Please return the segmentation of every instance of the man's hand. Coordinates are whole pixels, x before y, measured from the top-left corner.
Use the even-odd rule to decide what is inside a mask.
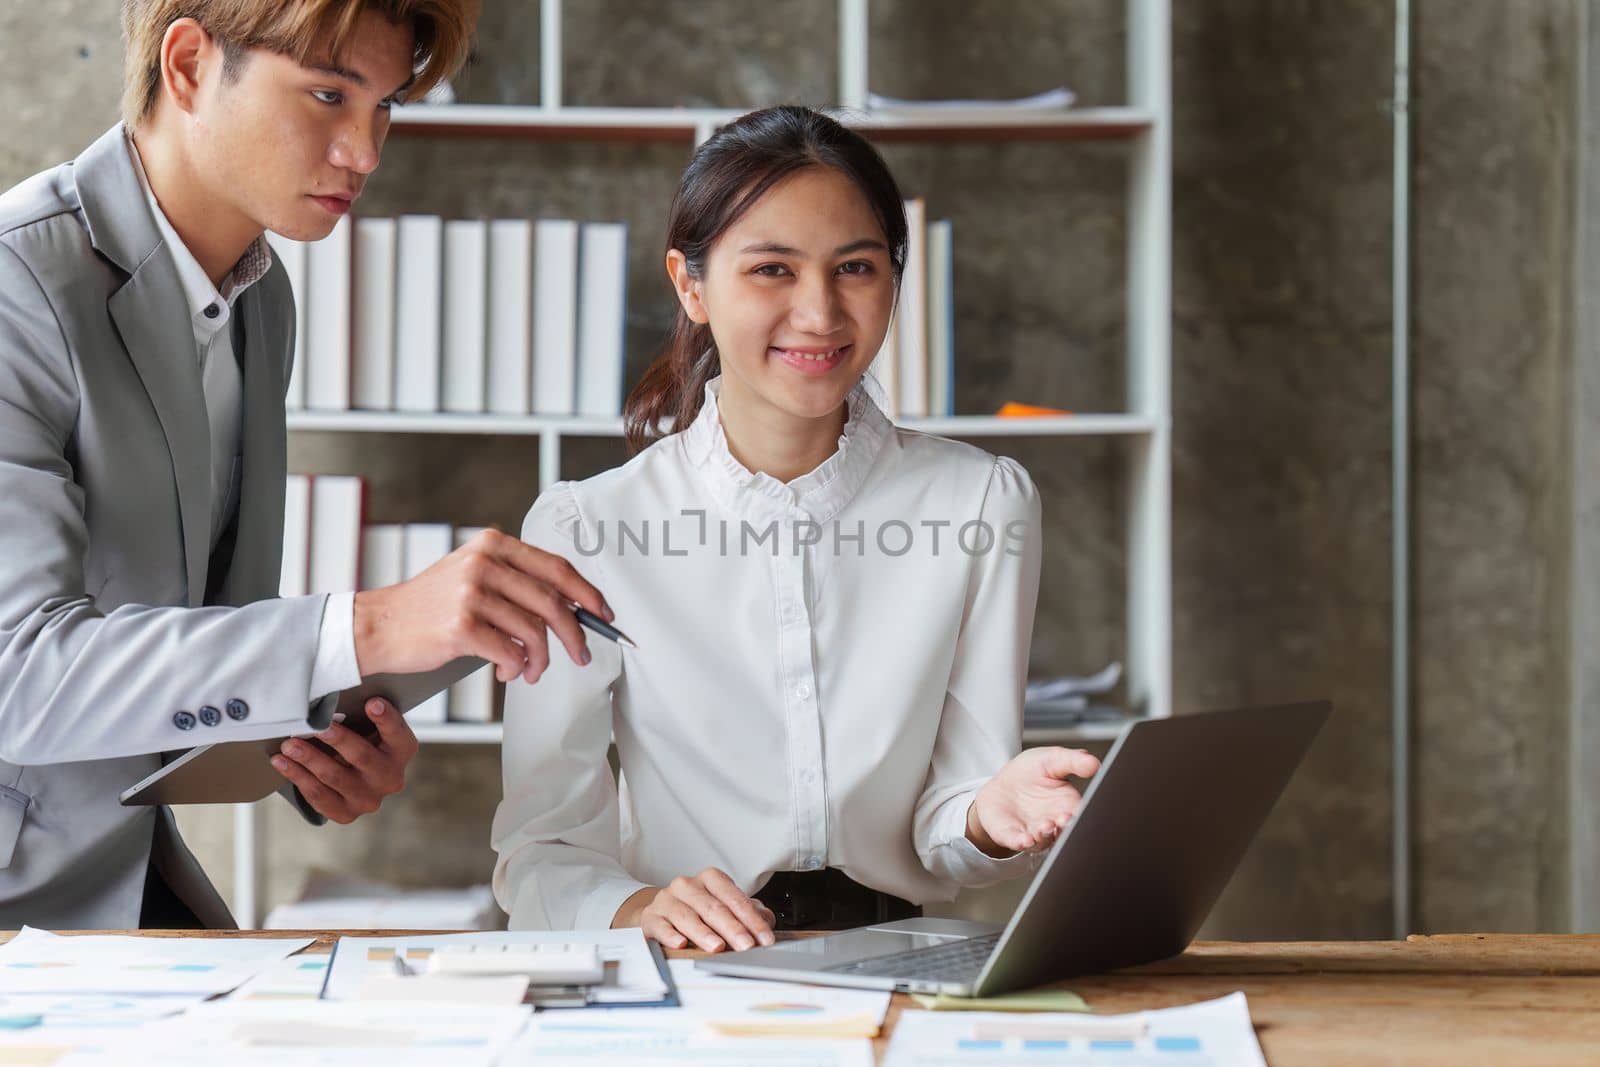
[[[376,734],[366,738],[338,723],[316,736],[337,753],[332,755],[306,739],[287,739],[280,753],[272,758],[272,765],[294,785],[312,808],[333,822],[346,825],[360,816],[377,811],[384,797],[400,791],[404,784],[405,769],[418,752],[418,740],[400,712],[386,700],[374,698],[366,703],[366,713],[376,726]]]
[[[676,878],[664,888],[651,887],[637,891],[620,907],[611,925],[616,928],[635,926],[667,948],[683,949],[692,941],[695,947],[714,954],[730,946],[742,951],[759,944],[769,946],[775,942],[773,913],[761,902],[745,895],[727,874],[713,867],[693,876]]]
[[[431,670],[461,656],[474,656],[493,662],[497,679],[505,683],[520,676],[531,685],[549,664],[546,627],[554,631],[574,663],[584,666],[591,660],[586,641],[570,605],[576,603],[610,622],[615,616],[598,590],[580,576],[567,560],[533,547],[505,533],[489,529],[409,581],[381,589],[358,592],[354,600],[354,630],[357,664],[362,676],[387,673],[415,673]]]
[[[998,859],[1022,851],[1040,852],[1049,848],[1081,804],[1081,794],[1067,782],[1068,777],[1088,778],[1098,771],[1101,761],[1085,751],[1054,747],[1027,749],[1009,762],[979,790],[968,810],[966,837],[984,853]]]

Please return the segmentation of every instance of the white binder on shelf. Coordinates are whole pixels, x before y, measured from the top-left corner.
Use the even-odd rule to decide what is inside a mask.
[[[899,416],[899,332],[900,304],[897,303],[878,353],[869,367],[869,373],[883,390],[883,413],[891,419]]]
[[[269,231],[265,235],[274,256],[283,267],[287,275],[295,307],[296,326],[292,365],[285,397],[286,411],[296,411],[305,408],[306,392],[303,368],[308,355],[308,325],[307,249],[305,244]]]
[[[927,245],[925,200],[918,198],[905,201],[908,230],[908,246],[897,315],[898,329],[899,414],[906,416],[923,416],[929,413],[927,325]]]
[[[395,410],[418,413],[437,413],[440,409],[443,222],[438,216],[406,215],[398,219]]]
[[[339,220],[329,236],[308,246],[306,279],[309,299],[305,377],[306,407],[313,410],[344,411],[350,408],[352,227],[348,216]]]
[[[935,416],[951,416],[955,415],[954,386],[953,230],[951,221],[947,219],[928,223],[928,306],[927,310],[928,332],[929,414]]]
[[[575,409],[575,388],[577,293],[579,242],[579,224],[571,220],[540,220],[536,226],[534,342],[534,409],[541,415],[571,415]]]
[[[487,664],[451,685],[448,692],[448,720],[454,722],[486,723],[494,721],[499,685],[496,679],[494,664]],[[482,531],[482,528],[463,527],[454,530],[454,545],[458,549]]]
[[[487,335],[488,363],[486,409],[493,414],[524,415],[532,413],[532,382],[534,227],[530,219],[493,220],[489,225],[489,245]]]
[[[386,218],[362,218],[355,223],[353,291],[353,356],[352,407],[362,410],[388,411],[394,408],[397,245],[395,220]]]
[[[308,591],[313,594],[353,592],[357,589],[360,577],[360,555],[365,492],[364,482],[360,477],[319,475],[312,480],[310,576]]]
[[[374,524],[364,527],[362,534],[360,589],[364,590],[385,588],[405,581],[404,556],[404,526],[397,524]]]
[[[486,340],[488,239],[487,221],[474,219],[447,221],[444,231],[443,355],[441,393],[442,410],[453,413],[481,413],[485,410],[487,358]]]
[[[311,505],[311,476],[294,474],[286,476],[283,549],[280,573],[280,597],[305,596],[308,590],[309,572]]]
[[[577,346],[577,410],[580,415],[605,417],[622,415],[626,297],[627,226],[623,223],[584,223],[581,230]]]
[[[421,523],[406,525],[404,529],[404,579],[409,581],[449,554],[453,549],[452,529],[448,524]],[[407,713],[407,719],[414,724],[442,724],[448,719],[448,689],[428,698]]]

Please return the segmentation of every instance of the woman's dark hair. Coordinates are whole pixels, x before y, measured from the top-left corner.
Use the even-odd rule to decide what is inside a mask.
[[[896,286],[903,272],[908,234],[901,194],[884,160],[865,138],[824,114],[802,106],[781,106],[753,112],[720,129],[696,151],[684,173],[670,209],[666,248],[684,254],[691,277],[702,277],[709,250],[772,186],[809,166],[832,167],[853,181],[865,198],[886,235]],[[692,321],[680,306],[665,348],[627,398],[624,412],[625,438],[631,452],[637,452],[658,437],[686,428],[700,412],[706,383],[720,373],[720,361],[709,326]]]

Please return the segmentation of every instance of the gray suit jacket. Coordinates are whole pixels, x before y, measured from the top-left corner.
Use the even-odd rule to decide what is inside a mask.
[[[325,597],[278,598],[286,458],[284,396],[293,343],[294,308],[285,272],[277,263],[234,306],[242,324],[243,417],[234,522],[214,553],[210,542],[211,482],[208,422],[190,317],[172,256],[161,240],[118,126],[107,132],[73,162],[35,176],[0,196],[0,928],[136,928],[147,869],[152,863],[205,924],[232,926],[227,909],[183,843],[166,808],[120,807],[118,793],[161,766],[163,752],[219,741],[273,737],[306,727],[308,685]]]

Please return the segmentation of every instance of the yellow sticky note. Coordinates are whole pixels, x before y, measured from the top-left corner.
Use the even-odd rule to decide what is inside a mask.
[[[1079,995],[1067,990],[1047,990],[1026,991],[989,997],[968,998],[939,994],[913,994],[913,999],[924,1009],[936,1011],[1054,1012],[1059,1011],[1088,1012],[1090,1007]]]

